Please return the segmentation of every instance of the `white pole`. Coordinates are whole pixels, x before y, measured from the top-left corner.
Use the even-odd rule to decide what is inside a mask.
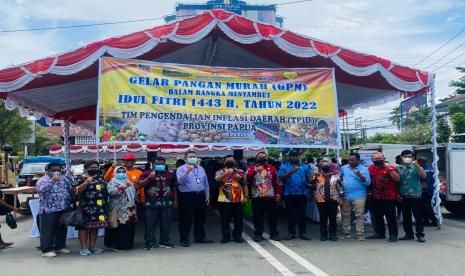
[[[71,170],[70,162],[71,164],[70,155],[70,143],[69,139],[70,131],[70,124],[69,120],[65,120],[64,123],[63,135],[64,137],[64,144],[65,150],[64,150],[66,169],[66,175],[70,176],[70,168]]]
[[[431,105],[432,119],[432,150],[433,160],[432,165],[434,173],[433,177],[435,182],[434,185],[434,193],[431,202],[436,217],[438,221],[438,228],[440,228],[442,224],[441,202],[439,194],[439,186],[440,186],[438,165],[439,157],[437,153],[437,149],[438,145],[437,140],[437,127],[436,108],[436,104],[435,99],[436,95],[435,88],[435,76],[433,73],[433,80],[430,86],[431,97],[430,101]]]
[[[28,146],[26,143],[24,146],[24,157],[27,158],[28,156]]]

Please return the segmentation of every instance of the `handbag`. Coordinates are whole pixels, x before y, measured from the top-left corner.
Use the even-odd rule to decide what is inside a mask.
[[[83,211],[79,208],[75,208],[77,209],[72,209],[64,211],[62,215],[60,216],[59,220],[59,224],[67,226],[72,226],[77,227],[79,228],[84,226],[84,220],[82,212]]]
[[[10,213],[9,212],[6,216],[6,222],[8,226],[12,229],[16,229],[17,228],[17,224],[12,214]]]
[[[112,208],[108,213],[108,223],[107,228],[110,229],[114,229],[118,227],[117,211],[116,208]]]

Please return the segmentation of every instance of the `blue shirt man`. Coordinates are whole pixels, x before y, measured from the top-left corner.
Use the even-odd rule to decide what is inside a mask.
[[[340,173],[340,177],[342,180],[344,191],[344,199],[349,200],[359,200],[365,198],[367,195],[367,187],[371,184],[371,180],[369,174],[369,172],[367,168],[359,164],[353,167],[349,164],[342,167]]]
[[[304,163],[297,163],[297,164],[288,162],[290,163],[283,164],[280,168],[278,172],[278,176],[283,180],[283,196],[296,195],[301,195],[308,196],[308,187],[309,181],[312,175],[313,175],[312,171],[308,165]],[[285,179],[283,179],[283,176],[289,173],[294,170],[295,169],[297,170],[291,174]]]
[[[190,165],[186,164],[177,169],[176,173],[178,182],[178,190],[181,192],[197,192],[204,191],[207,199],[209,197],[209,189],[208,180],[207,176],[203,167],[196,165],[186,174],[186,171]]]

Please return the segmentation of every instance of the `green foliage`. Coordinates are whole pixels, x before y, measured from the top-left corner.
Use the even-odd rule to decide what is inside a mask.
[[[459,112],[465,113],[465,106],[457,102],[453,102],[448,105],[449,113],[451,115],[455,114],[456,113],[461,113]]]
[[[440,118],[437,122],[437,142],[440,143],[445,143],[449,142],[449,139],[451,135],[451,130],[448,123],[447,122],[444,118]]]
[[[48,155],[49,151],[49,146],[53,145],[57,145],[60,144],[60,137],[58,136],[54,136],[47,133],[47,129],[37,124],[36,125],[36,139],[35,144],[32,145],[28,147],[29,155]]]
[[[416,126],[404,129],[404,131],[398,135],[399,143],[404,144],[416,144],[420,145],[425,144],[431,144],[431,136],[432,138],[431,126],[428,124],[418,124]]]
[[[277,160],[279,159],[282,152],[282,149],[278,148],[268,148],[267,151],[270,158]]]
[[[21,117],[17,109],[10,111],[5,108],[3,104],[0,103],[0,147],[6,144],[12,145],[15,152],[22,150],[22,142],[26,140],[31,136],[32,132],[30,128],[30,122],[26,119]]]
[[[394,125],[400,130],[401,126],[401,117],[400,106],[398,106],[394,108],[390,113],[389,121]]]
[[[367,142],[370,143],[389,144],[395,144],[399,143],[399,140],[398,135],[394,134],[381,133],[377,133],[373,136],[368,138]]]
[[[460,134],[465,133],[465,113],[461,112],[451,115],[450,119],[452,123],[452,128],[455,134]],[[453,140],[455,141],[453,142],[465,142],[465,136],[455,136]]]
[[[452,87],[456,88],[455,92],[457,95],[460,94],[465,94],[465,75],[464,75],[457,80],[451,81],[449,84],[450,87]],[[457,67],[456,69],[460,72],[465,74],[465,67]]]

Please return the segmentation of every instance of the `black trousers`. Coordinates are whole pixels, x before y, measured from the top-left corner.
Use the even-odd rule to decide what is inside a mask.
[[[305,214],[307,201],[307,197],[303,195],[291,195],[284,197],[286,208],[288,231],[289,234],[296,234],[296,223],[299,229],[299,234],[306,234],[306,216]]]
[[[133,249],[134,245],[134,241],[136,224],[134,222],[129,224],[119,224],[117,228],[113,229],[105,229],[104,243],[106,247],[113,248],[120,250],[128,250]]]
[[[253,222],[255,230],[255,235],[262,235],[264,230],[264,219],[265,215],[267,216],[270,233],[271,236],[279,234],[277,230],[277,206],[274,198],[261,197],[252,199],[252,204]]]
[[[189,241],[189,237],[192,224],[192,221],[194,224],[194,235],[195,241],[200,241],[206,238],[206,235],[204,227],[206,216],[206,206],[205,199],[206,201],[205,191],[199,192],[179,192],[179,208],[180,214],[179,221],[180,241]]]
[[[63,225],[59,225],[59,219],[63,212],[62,210],[58,212],[46,213],[39,215],[40,223],[40,246],[42,253],[46,253],[54,250],[58,250],[62,249],[66,247],[66,243],[67,227]]]
[[[431,204],[432,198],[432,196],[428,196],[426,193],[423,198],[424,200],[425,211],[425,215],[424,224],[436,226],[437,224],[437,219],[432,206]]]
[[[328,232],[330,237],[336,237],[337,229],[337,225],[336,220],[337,214],[338,202],[334,201],[330,201],[326,202],[317,202],[317,205],[320,217],[320,233],[321,237],[328,238]],[[329,220],[329,225],[327,224]]]
[[[419,198],[403,198],[401,206],[402,210],[403,220],[403,225],[404,231],[407,236],[413,237],[414,235],[412,225],[412,212],[415,219],[415,229],[417,237],[424,237],[424,210],[425,208],[423,199]]]
[[[386,234],[386,230],[384,220],[385,216],[388,224],[389,235],[392,237],[398,237],[398,229],[396,215],[396,200],[385,200],[371,199],[372,203],[373,216],[374,216],[373,224],[375,231],[378,235],[385,236]]]
[[[152,246],[156,244],[155,232],[157,223],[159,223],[160,227],[160,243],[165,243],[169,242],[170,238],[171,225],[172,217],[172,207],[167,207],[165,208],[145,208],[145,233],[144,237],[145,239],[146,245],[150,245]]]
[[[219,209],[221,222],[222,234],[224,239],[230,239],[231,237],[230,224],[232,218],[233,221],[234,228],[233,233],[233,239],[237,239],[241,238],[243,230],[243,207],[242,203],[236,203],[218,202],[217,204]]]

